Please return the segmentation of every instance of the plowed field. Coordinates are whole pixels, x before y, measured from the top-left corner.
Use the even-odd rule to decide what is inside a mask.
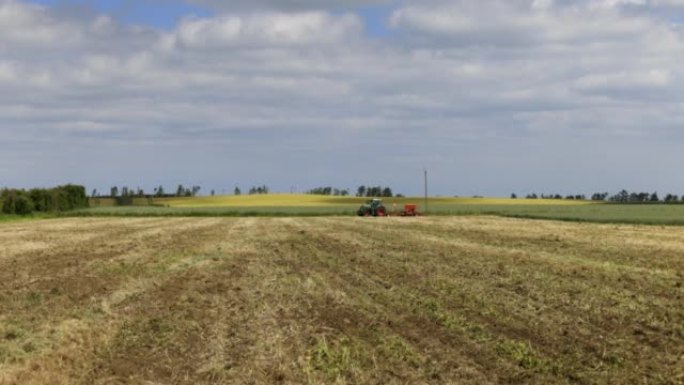
[[[423,218],[174,218],[66,219],[0,223],[0,384],[575,384],[684,384],[684,229],[676,227],[582,224],[487,217]]]

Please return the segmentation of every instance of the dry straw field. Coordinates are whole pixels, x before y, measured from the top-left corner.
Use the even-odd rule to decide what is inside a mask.
[[[561,223],[490,217],[427,217],[421,218],[172,218],[64,219],[0,223],[0,384],[613,384],[684,384],[684,229],[677,227]]]

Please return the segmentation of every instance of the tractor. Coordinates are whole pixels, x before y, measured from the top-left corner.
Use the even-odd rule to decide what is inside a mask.
[[[387,216],[387,211],[381,200],[376,198],[369,201],[358,209],[357,214],[359,216],[364,216],[383,217]]]

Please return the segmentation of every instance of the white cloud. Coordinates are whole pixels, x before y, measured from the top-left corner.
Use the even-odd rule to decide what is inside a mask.
[[[607,7],[634,6],[648,6],[652,7],[667,6],[684,6],[684,0],[594,0],[594,4],[598,6]]]
[[[605,74],[592,74],[579,78],[575,83],[578,88],[582,90],[602,90],[611,89],[621,91],[642,90],[650,88],[662,88],[671,84],[671,74],[667,71],[655,70],[638,73],[614,72]]]
[[[0,62],[0,84],[1,84],[5,83],[6,84],[13,81],[17,78],[16,73],[14,66],[10,63],[4,62]]]
[[[604,43],[619,40],[629,40],[656,31],[667,32],[667,26],[657,24],[653,19],[640,15],[625,15],[613,7],[596,8],[593,3],[586,5],[575,3],[554,3],[550,1],[491,1],[475,2],[471,0],[461,0],[438,5],[434,2],[413,2],[395,11],[390,22],[396,29],[408,31],[410,35],[426,36],[428,41],[442,45],[449,44],[450,41],[459,45],[494,45],[507,46],[512,44],[521,45],[568,44]]]
[[[55,20],[48,17],[42,12],[43,8],[38,6],[30,6],[10,0],[5,0],[0,3],[0,37],[1,47],[7,47],[8,44],[14,44],[26,47],[46,47],[58,42],[62,44],[69,42],[76,43],[79,37],[72,25]],[[32,27],[29,32],[27,27]]]
[[[396,2],[396,0],[346,0],[342,1],[334,0],[233,0],[229,1],[219,0],[189,0],[190,2],[221,11],[226,11],[230,12],[250,10],[274,10],[291,11],[314,10],[343,10],[355,7],[374,5],[384,5]]]
[[[263,174],[286,186],[293,170],[310,168],[312,159],[322,159],[312,173],[312,184],[325,183],[325,166],[348,168],[336,174],[342,183],[365,183],[380,172],[401,189],[405,169],[422,163],[445,175],[458,174],[458,166],[483,161],[483,175],[516,172],[510,165],[525,161],[528,184],[542,183],[550,171],[535,165],[547,156],[568,150],[566,144],[583,140],[609,148],[625,137],[649,137],[667,144],[682,140],[680,110],[684,103],[684,82],[680,63],[684,61],[684,40],[678,27],[656,13],[625,10],[630,7],[676,6],[678,2],[652,1],[644,4],[613,2],[552,0],[410,1],[395,10],[390,21],[394,33],[386,39],[365,38],[361,16],[313,8],[314,2],[286,3],[287,11],[262,9],[228,13],[212,17],[184,19],[171,31],[125,26],[106,16],[67,19],[46,8],[9,0],[0,0],[0,135],[13,150],[0,151],[0,163],[16,159],[22,143],[47,158],[75,143],[87,142],[89,149],[116,164],[117,155],[133,143],[147,149],[135,156],[141,162],[162,156],[170,165],[184,163],[167,155],[169,146],[187,146],[187,157],[206,160],[210,153],[218,163],[228,164],[227,175],[249,178],[240,172],[248,163],[255,174]],[[124,175],[131,170],[119,170],[103,161],[108,175]],[[502,163],[481,160],[495,147]],[[494,187],[474,177],[469,183],[507,191],[507,186]],[[571,165],[557,161],[556,167],[567,171],[572,182]],[[31,169],[20,174],[40,175],[40,170]],[[578,169],[573,183],[581,183],[581,173]],[[370,163],[383,172],[367,169]],[[85,148],[72,151],[83,156]]]
[[[208,19],[190,19],[183,21],[173,34],[174,42],[184,48],[204,48],[211,49],[235,46],[255,46],[272,45],[279,46],[324,43],[331,43],[359,35],[363,28],[361,21],[357,17],[350,14],[335,17],[323,12],[308,12],[292,14],[257,14],[246,17],[236,16],[219,17]]]

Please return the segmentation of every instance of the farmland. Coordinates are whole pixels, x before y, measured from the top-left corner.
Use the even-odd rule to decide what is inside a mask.
[[[0,223],[0,384],[459,384],[565,384],[684,384],[684,232],[678,227],[574,223],[479,216],[412,218],[72,218]]]
[[[134,206],[120,207],[112,207],[113,202],[105,200],[91,200],[92,208],[65,214],[69,216],[82,216],[147,217],[151,216],[172,217],[192,216],[196,217],[289,216],[353,216],[359,206],[368,198],[331,197],[308,195],[261,195],[259,196],[235,196],[153,199],[135,199]],[[429,214],[446,216],[461,215],[486,215],[533,219],[547,219],[583,222],[665,225],[684,225],[684,204],[613,204],[602,202],[563,200],[544,200],[481,198],[437,198],[431,197],[429,201]],[[397,211],[406,203],[418,203],[420,210],[424,209],[423,198],[389,198],[384,201],[390,211]]]

